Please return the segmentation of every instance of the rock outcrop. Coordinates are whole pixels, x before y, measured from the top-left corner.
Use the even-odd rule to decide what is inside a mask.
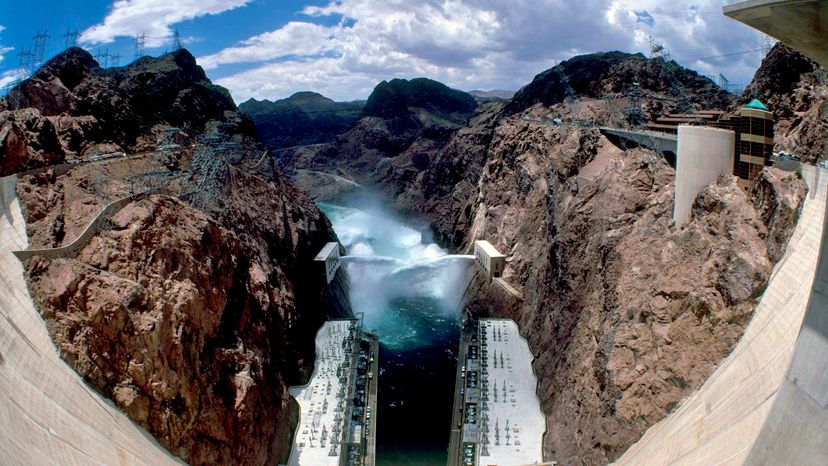
[[[263,154],[264,148],[252,137],[253,129],[221,88],[212,86],[186,50],[156,58],[143,58],[124,68],[102,71],[82,50],[71,49],[51,61],[30,80],[11,92],[5,102],[5,124],[15,128],[22,116],[31,115],[32,121],[70,122],[56,130],[59,148],[54,153],[35,142],[52,134],[32,128],[17,139],[21,154],[1,160],[4,173],[65,161],[70,151],[85,151],[94,144],[108,144],[127,150],[154,149],[100,161],[83,161],[66,170],[46,169],[22,174],[17,187],[32,247],[54,247],[70,243],[107,202],[145,190],[149,192],[120,209],[78,253],[53,259],[38,257],[28,260],[26,272],[30,291],[61,355],[98,391],[109,398],[174,454],[190,464],[273,464],[286,461],[297,413],[286,386],[305,382],[313,366],[315,333],[325,318],[350,316],[343,276],[328,288],[312,260],[324,243],[337,239],[328,221],[309,199],[294,188]],[[155,151],[166,128],[175,127],[176,149]],[[60,129],[90,121],[91,129],[74,139]],[[199,140],[231,140],[218,151]]]
[[[751,83],[745,90],[739,100],[743,104],[758,96],[774,114],[776,120],[775,133],[775,142],[776,150],[782,150],[798,155],[803,162],[812,163],[825,159],[828,152],[828,71],[807,57],[781,43],[777,43],[764,58]]]
[[[206,131],[208,122],[222,121],[234,125],[233,131],[250,136],[255,130],[253,123],[238,112],[228,91],[222,87],[211,84],[191,54],[184,49],[157,58],[144,57],[124,67],[102,70],[89,53],[79,48],[71,48],[48,61],[30,78],[11,90],[0,103],[0,147],[4,148],[0,161],[0,176],[86,156],[119,151],[134,152],[154,150],[163,138],[163,127],[179,127],[194,132]],[[14,145],[23,138],[27,145]]]
[[[257,135],[269,149],[276,150],[292,146],[325,143],[330,142],[337,136],[349,130],[361,115],[365,101],[336,102],[319,94],[311,92],[299,92],[285,99],[275,101],[251,99],[239,105],[239,110],[250,117],[256,126]]]
[[[578,56],[568,60],[536,76],[533,81],[517,92],[505,110],[510,114],[520,112],[538,103],[549,106],[563,102],[567,97],[581,97],[601,98],[606,95],[628,92],[633,84],[637,82],[644,98],[646,116],[653,117],[676,109],[679,99],[686,98],[688,104],[696,107],[717,108],[727,107],[732,101],[731,96],[708,79],[672,61],[666,62],[662,58],[648,59],[640,54],[630,54],[616,51]],[[653,95],[659,99],[652,100]]]

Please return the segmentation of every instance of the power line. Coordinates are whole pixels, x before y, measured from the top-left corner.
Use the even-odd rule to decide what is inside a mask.
[[[105,51],[99,48],[95,55],[95,59],[102,68],[107,68],[108,64],[109,56],[108,49]]]
[[[736,52],[734,52],[713,56],[704,57],[692,59],[689,61],[699,61],[710,60],[720,58],[724,58],[728,57],[735,56],[764,51],[764,48],[759,48],[755,49],[747,50]]]
[[[20,80],[26,79],[32,73],[34,66],[34,57],[33,52],[29,49],[21,49],[17,54],[19,61],[18,72],[18,76]]]

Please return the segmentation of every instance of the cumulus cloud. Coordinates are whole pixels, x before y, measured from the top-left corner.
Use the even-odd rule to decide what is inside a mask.
[[[80,38],[81,42],[92,45],[110,43],[118,36],[136,36],[142,33],[146,34],[146,47],[161,47],[172,37],[173,32],[170,26],[177,23],[207,15],[214,15],[246,5],[253,0],[118,0],[114,4],[102,23],[91,27],[83,31]]]
[[[298,56],[313,56],[329,52],[341,52],[341,42],[337,40],[343,32],[341,27],[330,28],[303,22],[291,22],[280,29],[255,36],[243,41],[237,46],[226,48],[215,54],[199,58],[199,64],[208,69],[215,68],[221,64],[258,62],[281,57]]]
[[[0,61],[1,63],[4,59],[4,55],[15,49],[12,47],[7,47],[0,44]],[[2,33],[6,28],[5,26],[1,25],[0,26],[0,33]]]
[[[364,98],[378,81],[395,77],[429,76],[461,89],[517,89],[539,72],[576,54],[612,50],[648,52],[650,36],[662,42],[679,62],[709,75],[724,74],[736,82],[748,82],[761,57],[758,53],[711,58],[741,50],[758,48],[759,34],[721,15],[721,1],[705,0],[678,0],[668,3],[658,0],[512,0],[508,2],[493,0],[337,0],[323,6],[310,6],[301,11],[307,18],[251,38],[213,54],[199,58],[199,63],[220,73],[223,65],[247,63],[253,67],[217,80],[230,89],[236,99],[283,97],[299,90],[316,90],[337,99]]]
[[[0,73],[0,89],[4,88],[3,87],[16,81],[18,77],[18,70],[8,70]]]

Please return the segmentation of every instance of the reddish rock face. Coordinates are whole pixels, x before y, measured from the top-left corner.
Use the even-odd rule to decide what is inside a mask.
[[[60,143],[57,130],[54,124],[50,119],[45,117],[36,108],[29,108],[13,112],[0,111],[0,177],[15,173],[30,167],[54,164],[64,160],[64,150]]]
[[[312,368],[314,332],[331,311],[349,312],[344,294],[336,296],[324,287],[324,280],[313,281],[312,259],[318,248],[334,237],[326,220],[312,204],[277,178],[275,183],[237,172],[225,202],[233,214],[204,213],[172,197],[157,195],[127,205],[112,218],[109,225],[73,258],[51,260],[35,258],[28,262],[27,276],[31,293],[62,356],[94,387],[112,400],[174,454],[193,464],[270,464],[286,460],[295,417],[285,386],[302,382]],[[34,196],[48,186],[30,189],[23,198]],[[252,197],[261,200],[246,206]]]

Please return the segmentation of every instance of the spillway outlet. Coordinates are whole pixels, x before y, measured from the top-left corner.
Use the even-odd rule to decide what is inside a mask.
[[[326,281],[329,284],[333,280],[340,265],[340,246],[338,242],[328,242],[319,252],[314,259],[314,262],[318,263],[323,270]]]
[[[474,254],[478,263],[487,273],[489,277],[500,277],[505,267],[505,255],[501,254],[492,244],[485,240],[478,240],[474,242]]]

